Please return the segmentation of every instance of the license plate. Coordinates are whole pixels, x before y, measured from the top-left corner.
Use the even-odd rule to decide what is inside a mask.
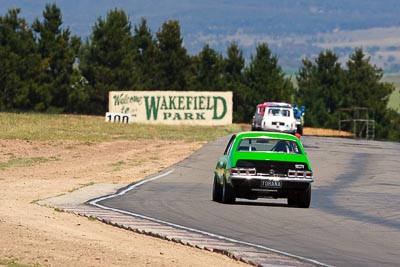
[[[280,188],[282,187],[282,183],[281,181],[267,180],[261,180],[261,182],[260,187],[265,188]]]

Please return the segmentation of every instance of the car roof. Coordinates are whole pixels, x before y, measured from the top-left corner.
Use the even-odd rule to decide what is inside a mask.
[[[257,107],[275,107],[288,108],[292,108],[292,105],[288,103],[282,102],[263,102],[265,103],[258,104]]]
[[[295,136],[291,134],[281,133],[277,132],[273,132],[253,131],[248,131],[246,132],[241,132],[236,134],[236,137],[241,139],[246,138],[256,138],[261,137],[267,138],[282,139],[296,141],[296,142],[300,140]]]

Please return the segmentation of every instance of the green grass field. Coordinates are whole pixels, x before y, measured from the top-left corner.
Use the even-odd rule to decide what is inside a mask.
[[[91,142],[118,140],[157,139],[170,140],[197,141],[209,141],[225,135],[243,130],[240,125],[233,124],[229,126],[212,127],[200,126],[186,126],[182,125],[178,126],[161,125],[141,124],[117,124],[105,122],[104,117],[98,116],[64,115],[30,114],[0,113],[0,139],[43,140],[71,140]]]
[[[388,106],[389,107],[397,111],[398,112],[400,112],[400,86],[398,86],[395,91],[394,91],[390,97],[389,101]]]
[[[392,83],[395,85],[396,89],[391,95],[389,100],[388,107],[389,107],[397,111],[398,112],[400,112],[400,73],[396,73],[398,74],[389,74],[384,76],[383,81]]]

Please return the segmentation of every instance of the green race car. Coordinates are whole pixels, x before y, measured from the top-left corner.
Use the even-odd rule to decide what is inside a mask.
[[[225,203],[234,203],[237,198],[256,199],[260,197],[279,198],[287,198],[289,205],[293,205],[304,208],[309,208],[311,199],[311,183],[314,181],[311,167],[301,142],[298,138],[292,135],[283,133],[261,132],[242,132],[232,136],[226,148],[223,156],[219,158],[214,174],[214,178],[212,194],[212,200]]]

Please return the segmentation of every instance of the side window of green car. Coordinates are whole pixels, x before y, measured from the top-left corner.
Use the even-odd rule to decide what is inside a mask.
[[[233,145],[236,137],[236,135],[233,135],[230,139],[224,152],[224,155],[226,155],[230,154]]]

